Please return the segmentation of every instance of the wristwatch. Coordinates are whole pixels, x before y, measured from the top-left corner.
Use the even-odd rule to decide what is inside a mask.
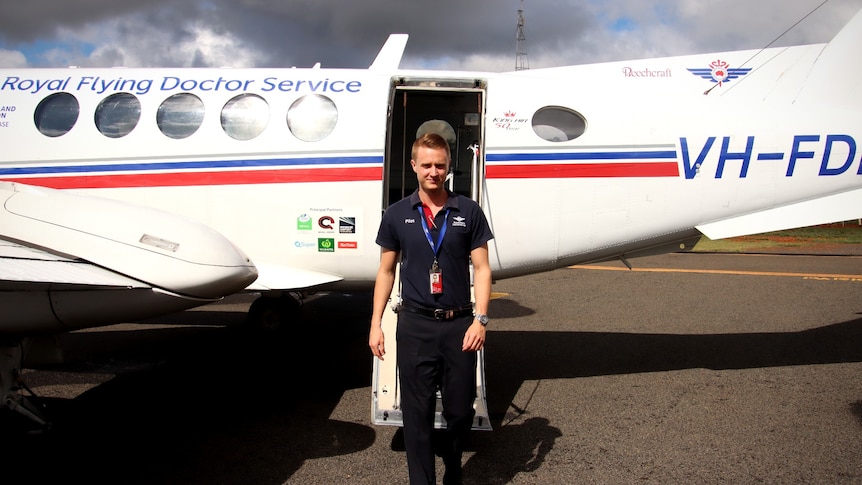
[[[476,318],[482,326],[486,326],[488,324],[489,320],[488,316],[485,314],[480,314],[475,316],[475,320]]]

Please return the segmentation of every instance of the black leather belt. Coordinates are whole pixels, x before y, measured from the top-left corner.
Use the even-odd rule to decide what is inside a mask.
[[[407,304],[402,304],[402,308],[403,310],[429,317],[442,321],[446,321],[465,316],[472,315],[473,311],[472,305],[454,309],[438,309],[422,307],[419,307]]]

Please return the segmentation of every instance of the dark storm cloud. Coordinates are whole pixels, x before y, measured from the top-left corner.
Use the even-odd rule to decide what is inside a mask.
[[[329,67],[367,67],[390,33],[409,33],[411,38],[405,55],[414,59],[469,55],[514,55],[517,15],[521,3],[515,0],[489,0],[471,1],[443,0],[431,3],[389,0],[346,2],[339,0],[240,0],[118,2],[114,0],[80,0],[72,2],[57,2],[53,0],[34,0],[15,7],[1,7],[5,28],[0,36],[10,45],[40,40],[61,41],[63,33],[118,18],[125,19],[115,34],[128,48],[137,42],[152,46],[154,32],[160,32],[158,41],[166,52],[187,34],[189,24],[202,24],[215,31],[221,31],[256,47],[262,55],[258,63],[268,67],[309,66],[319,61]],[[578,1],[551,5],[537,4],[528,6],[528,33],[531,22],[537,31],[545,31],[545,38],[585,29],[587,18],[578,15]]]
[[[431,58],[454,54],[514,52],[518,1],[471,1],[443,0],[431,3],[385,0],[354,2],[324,0],[318,1],[266,2],[262,1],[230,2],[219,3],[220,17],[231,32],[258,45],[267,45],[270,63],[276,64],[286,62],[305,67],[319,61],[330,67],[366,67],[390,33],[407,33],[411,38],[405,55],[416,58]],[[237,15],[240,8],[243,15]]]
[[[5,58],[19,63],[23,52],[29,65],[136,66],[169,67],[183,66],[306,67],[321,62],[324,67],[366,68],[391,32],[411,35],[401,67],[511,70],[515,66],[517,10],[523,6],[526,22],[527,49],[531,67],[762,47],[819,4],[820,0],[772,0],[754,3],[747,0],[696,1],[692,0],[560,0],[442,0],[431,2],[401,0],[148,0],[132,2],[112,0],[33,0],[0,6],[4,26],[0,33],[0,63]],[[832,0],[808,25],[824,25],[813,30],[797,29],[783,43],[824,42],[862,5],[862,0]]]
[[[18,2],[6,1],[0,4],[0,16],[4,25],[0,32],[0,37],[11,43],[26,43],[41,39],[54,39],[61,29],[74,29],[113,18],[140,12],[154,11],[167,6],[179,10],[186,10],[183,5],[196,3],[179,0],[151,0],[134,2],[110,0],[69,0],[65,1],[49,0],[27,0]]]

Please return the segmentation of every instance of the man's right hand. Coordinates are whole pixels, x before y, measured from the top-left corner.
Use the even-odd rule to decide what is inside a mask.
[[[380,325],[376,325],[372,323],[369,338],[369,346],[373,355],[382,360],[384,360],[385,351],[384,340],[384,334]]]

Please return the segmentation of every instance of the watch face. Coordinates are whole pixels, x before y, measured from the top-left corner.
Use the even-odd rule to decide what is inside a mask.
[[[478,315],[477,318],[479,322],[483,325],[487,325],[489,319],[487,315]]]

